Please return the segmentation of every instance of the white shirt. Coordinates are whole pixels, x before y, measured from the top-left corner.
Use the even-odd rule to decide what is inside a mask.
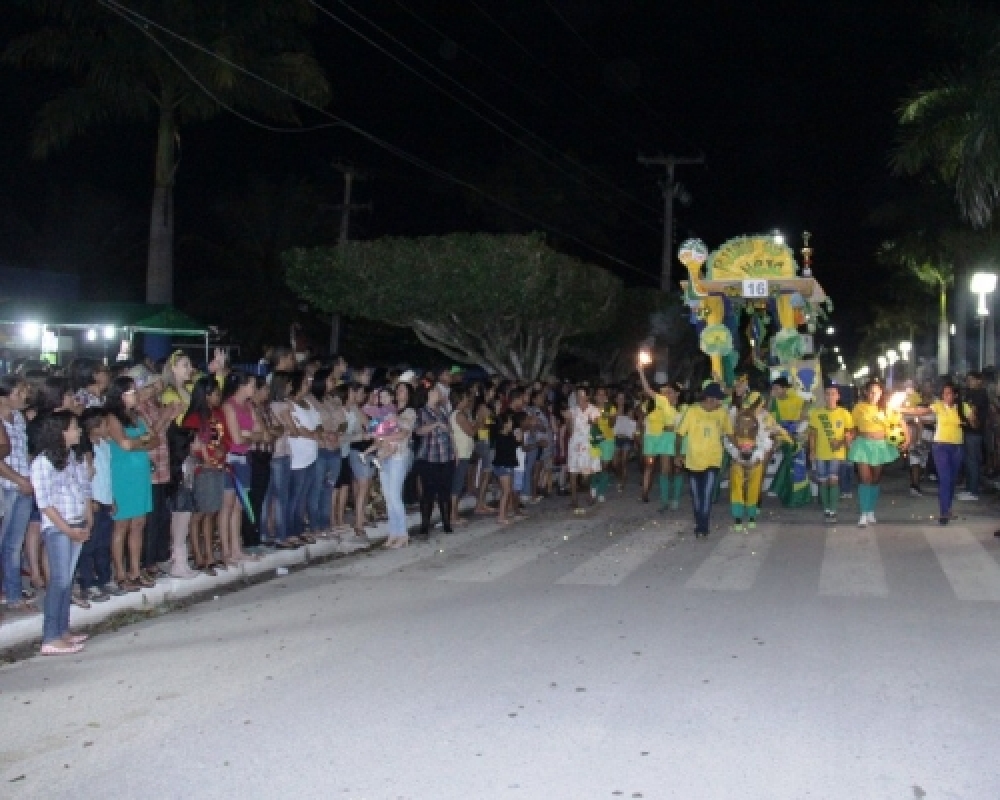
[[[314,464],[317,458],[319,446],[317,440],[300,437],[288,436],[288,443],[291,455],[291,469],[304,469]],[[294,402],[291,406],[291,416],[297,427],[310,431],[315,431],[321,424],[320,413],[312,407],[303,408]]]

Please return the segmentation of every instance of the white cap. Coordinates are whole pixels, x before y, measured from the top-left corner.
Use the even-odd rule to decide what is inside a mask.
[[[399,378],[399,382],[410,384],[411,386],[414,384],[416,377],[416,373],[412,370],[405,370]]]

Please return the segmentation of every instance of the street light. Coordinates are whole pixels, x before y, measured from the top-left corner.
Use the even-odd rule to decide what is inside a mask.
[[[826,334],[831,336],[835,334],[835,329],[833,326],[829,326],[826,330]]]
[[[114,326],[104,326],[103,333],[104,339],[109,341],[115,339],[116,330]]]
[[[888,365],[888,361],[886,357],[881,355],[877,357],[876,361],[881,372],[884,373]]]
[[[979,350],[979,369],[982,370],[984,362],[985,336],[985,322],[989,312],[986,302],[986,295],[990,294],[996,290],[998,277],[995,273],[983,272],[977,272],[972,277],[970,283],[971,292],[978,295],[978,301],[977,314],[979,318],[980,337]]]
[[[893,378],[894,366],[899,360],[899,354],[893,349],[889,349],[886,354],[886,358],[889,366],[889,370],[887,382],[890,387],[893,385]]]
[[[907,341],[901,341],[899,344],[899,351],[901,355],[903,361],[909,361],[909,355],[912,350],[912,346],[911,342]]]
[[[39,324],[32,322],[25,322],[21,328],[21,333],[22,337],[25,341],[32,342],[37,340],[41,333],[41,327]]]
[[[88,329],[86,333],[86,340],[89,342],[95,342],[98,337],[98,333],[96,329]]]
[[[772,236],[773,243],[776,245],[781,246],[785,244],[785,239],[783,235],[779,230],[775,230]]]

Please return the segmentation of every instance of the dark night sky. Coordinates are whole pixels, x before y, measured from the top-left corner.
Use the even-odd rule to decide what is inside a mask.
[[[404,0],[404,4],[447,35],[447,40],[418,22],[393,0],[350,4],[536,134],[609,177],[652,209],[629,206],[654,229],[660,227],[658,174],[635,163],[638,150],[707,155],[708,169],[688,168],[679,176],[694,197],[691,207],[679,210],[678,239],[698,234],[713,248],[731,236],[779,228],[794,237],[805,228],[813,232],[818,276],[837,301],[845,322],[862,321],[866,302],[856,282],[874,269],[872,255],[878,236],[864,221],[889,184],[886,165],[899,98],[935,65],[924,32],[925,3],[912,0],[841,0],[835,2],[616,0],[549,0],[587,41],[585,46],[541,0],[476,0],[549,70],[532,61],[469,2]],[[341,158],[372,170],[376,179],[361,187],[359,200],[373,200],[376,212],[358,220],[354,235],[423,234],[484,227],[486,218],[459,190],[401,162],[347,132],[335,130],[295,136],[269,134],[230,118],[186,130],[177,199],[180,237],[200,231],[211,197],[242,186],[250,173],[305,175],[328,187],[335,203],[340,183],[329,162]],[[420,157],[483,185],[502,163],[518,164],[529,188],[568,182],[457,105],[328,18],[319,17],[314,42],[334,88],[331,110]],[[44,184],[84,182],[116,191],[145,214],[151,169],[152,134],[148,127],[108,128],[77,143],[52,161],[40,164],[27,159],[27,130],[34,110],[59,79],[18,73],[0,68],[0,177],[9,199],[30,210]],[[654,277],[659,269],[660,234],[625,219],[610,230],[607,249]],[[336,0],[326,0],[327,7],[384,42]],[[570,218],[574,235],[592,239],[586,220]],[[618,75],[632,82],[633,93],[622,88]],[[322,121],[306,111],[306,123]]]

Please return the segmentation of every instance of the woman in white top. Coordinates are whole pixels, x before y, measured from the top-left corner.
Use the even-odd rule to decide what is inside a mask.
[[[448,398],[453,410],[450,415],[450,422],[456,455],[456,465],[452,486],[452,503],[451,508],[452,526],[469,524],[467,520],[459,516],[459,502],[465,489],[470,462],[475,446],[476,424],[471,415],[472,395],[462,387],[452,387]]]
[[[288,438],[290,462],[289,500],[286,533],[289,537],[275,544],[280,549],[290,549],[306,544],[315,543],[315,539],[305,533],[305,520],[309,493],[315,472],[314,467],[322,434],[320,414],[306,399],[312,387],[304,372],[294,372],[289,378],[288,395],[291,402],[289,415],[293,428]]]
[[[591,443],[591,427],[600,416],[599,410],[590,403],[586,388],[578,388],[575,394],[576,404],[563,412],[563,416],[568,419],[572,427],[567,450],[567,465],[570,476],[571,496],[571,507],[575,512],[580,513],[577,497],[579,476],[588,476],[601,471],[600,457],[593,454]],[[588,504],[593,506],[594,498],[588,493]]]

